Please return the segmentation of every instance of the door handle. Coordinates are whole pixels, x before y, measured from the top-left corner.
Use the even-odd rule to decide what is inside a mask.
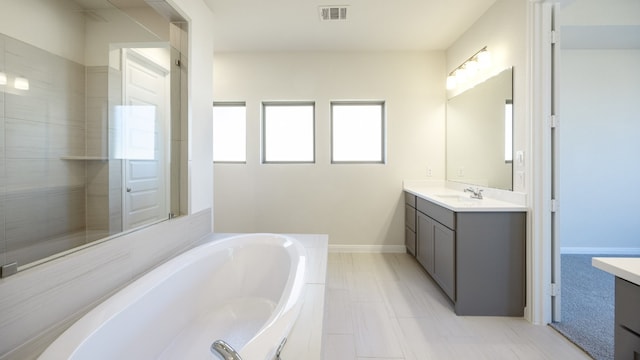
[[[127,187],[126,190],[127,192],[131,192],[132,188],[131,190],[131,187]]]

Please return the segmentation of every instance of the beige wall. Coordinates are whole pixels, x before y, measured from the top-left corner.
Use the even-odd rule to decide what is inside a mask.
[[[76,3],[70,0],[23,0],[19,1],[5,0],[0,0],[0,33],[29,43],[39,48],[84,65],[85,25],[85,18]],[[29,14],[28,19],[23,16],[15,16],[15,14]],[[38,26],[25,26],[25,23],[32,24]]]
[[[454,96],[458,93],[509,67],[513,66],[514,120],[514,137],[513,141],[514,151],[524,151],[525,161],[523,165],[518,165],[514,160],[514,191],[528,193],[528,187],[526,182],[520,180],[526,178],[527,167],[532,162],[528,160],[529,152],[529,128],[525,104],[528,91],[527,76],[527,63],[526,34],[527,2],[519,0],[499,0],[457,40],[446,51],[446,73],[453,70],[480,49],[486,45],[492,56],[492,63],[490,68],[480,73],[477,77],[453,91],[448,92],[448,97]],[[521,177],[516,176],[518,172],[522,173]]]
[[[526,177],[529,153],[528,128],[523,96],[526,92],[526,1],[499,0],[445,52],[415,53],[223,53],[214,55],[214,101],[247,101],[247,164],[216,164],[214,168],[215,228],[222,232],[317,232],[329,234],[330,245],[357,245],[394,246],[403,244],[403,212],[401,196],[403,179],[444,179],[445,166],[444,133],[446,98],[455,94],[445,92],[445,75],[484,46],[488,46],[493,56],[492,66],[483,76],[489,77],[510,66],[514,66],[514,149],[525,153],[525,164],[515,166],[515,171]],[[388,164],[384,165],[330,165],[330,126],[329,101],[341,99],[383,99],[387,101]],[[264,100],[316,100],[316,165],[260,165],[260,102]],[[527,192],[527,183],[515,180],[514,187],[517,192]],[[432,169],[432,177],[427,177],[427,167]]]
[[[247,101],[247,164],[215,164],[214,169],[215,228],[217,232],[327,233],[332,245],[402,246],[404,234],[402,180],[427,178],[427,167],[432,168],[432,179],[442,179],[444,175],[444,116],[445,82],[444,52],[399,52],[377,53],[340,52],[336,53],[224,53],[214,55],[214,101]],[[387,163],[383,165],[330,165],[330,100],[344,100],[373,99],[386,101],[387,119]],[[312,100],[316,102],[316,164],[260,165],[260,107],[263,100]]]

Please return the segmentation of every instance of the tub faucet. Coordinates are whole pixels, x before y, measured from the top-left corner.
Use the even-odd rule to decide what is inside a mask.
[[[472,193],[470,197],[472,198],[479,199],[483,199],[483,195],[482,194],[483,190],[481,189],[474,189],[471,187],[464,189],[464,192],[470,192]]]
[[[242,359],[236,350],[229,344],[222,340],[215,340],[212,345],[210,349],[212,353],[217,354],[221,356],[223,360],[242,360]]]

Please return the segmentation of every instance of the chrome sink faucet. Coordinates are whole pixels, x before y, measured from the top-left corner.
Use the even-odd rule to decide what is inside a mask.
[[[471,187],[464,189],[464,193],[468,192],[472,193],[470,197],[476,199],[483,199],[483,195],[482,194],[483,190],[481,189],[474,189]]]

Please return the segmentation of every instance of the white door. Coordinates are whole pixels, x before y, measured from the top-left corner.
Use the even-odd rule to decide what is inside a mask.
[[[121,135],[124,143],[123,170],[124,193],[123,204],[123,226],[126,230],[167,218],[169,212],[166,180],[166,156],[165,141],[168,111],[167,106],[167,89],[168,71],[136,52],[129,49],[124,49],[124,62],[123,66],[124,80],[124,99],[121,114]]]

